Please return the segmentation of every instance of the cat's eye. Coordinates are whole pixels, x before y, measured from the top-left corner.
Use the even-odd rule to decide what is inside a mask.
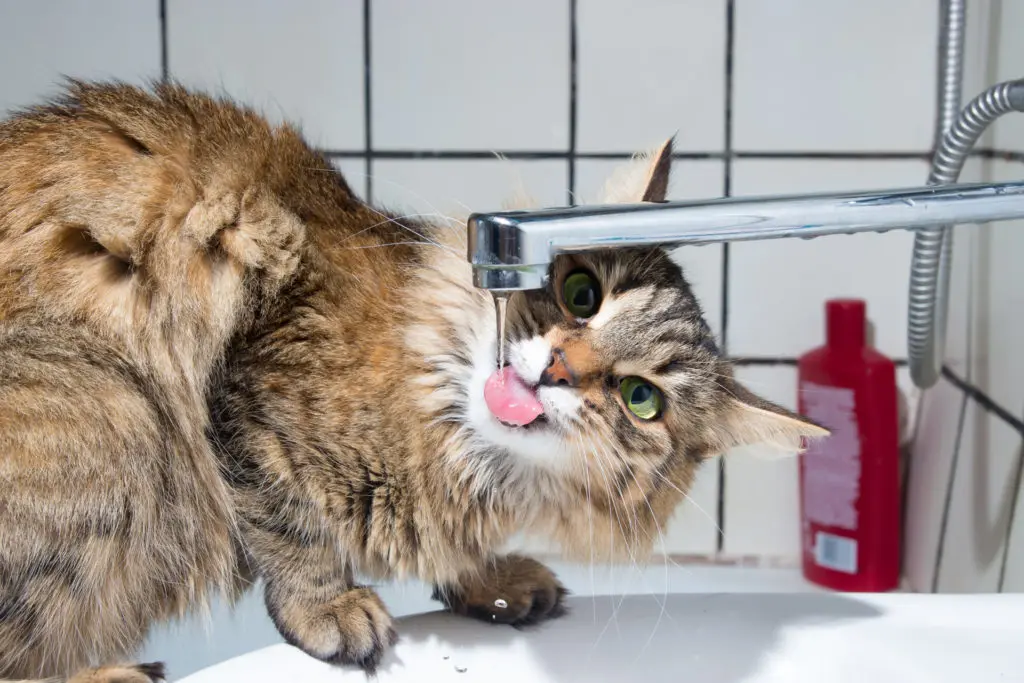
[[[601,290],[596,278],[586,270],[578,270],[569,274],[563,283],[562,294],[564,303],[570,314],[580,319],[587,319],[593,317],[600,307],[601,299]]]
[[[620,381],[620,392],[627,408],[637,417],[646,421],[654,420],[661,416],[663,408],[663,398],[659,389],[642,378],[636,377],[626,377]]]

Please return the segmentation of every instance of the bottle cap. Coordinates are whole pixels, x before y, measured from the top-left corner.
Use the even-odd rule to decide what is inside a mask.
[[[834,299],[826,301],[826,335],[827,345],[831,347],[860,348],[866,344],[866,301],[858,299]]]

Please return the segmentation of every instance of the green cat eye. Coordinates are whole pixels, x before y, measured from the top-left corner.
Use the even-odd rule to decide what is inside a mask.
[[[565,279],[562,292],[565,305],[571,315],[581,319],[587,319],[595,315],[600,307],[601,299],[600,287],[597,281],[589,272],[580,270],[572,273]]]
[[[661,416],[663,405],[662,394],[658,388],[646,381],[638,377],[626,377],[620,381],[620,391],[627,408],[640,419],[648,421],[656,419]]]

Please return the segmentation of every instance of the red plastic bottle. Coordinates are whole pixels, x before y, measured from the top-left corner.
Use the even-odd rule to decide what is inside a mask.
[[[811,441],[800,460],[803,574],[808,581],[836,590],[851,592],[884,592],[898,587],[900,570],[899,438],[897,391],[894,363],[866,344],[866,306],[864,301],[841,299],[826,302],[827,344],[803,355],[798,362],[798,403],[801,414],[831,430],[831,436]]]

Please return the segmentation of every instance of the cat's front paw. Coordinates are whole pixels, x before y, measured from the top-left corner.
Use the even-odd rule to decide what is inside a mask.
[[[456,585],[435,588],[433,599],[441,601],[454,613],[493,623],[509,624],[518,627],[530,626],[565,614],[564,599],[569,593],[550,569],[533,559],[511,555],[497,559],[479,572]]]
[[[387,649],[397,641],[397,635],[390,616],[379,596],[371,588],[352,588],[325,604],[311,605],[302,600],[294,600],[278,606],[268,599],[272,619],[285,640],[310,655],[327,662],[359,666],[370,674],[375,671]]]

